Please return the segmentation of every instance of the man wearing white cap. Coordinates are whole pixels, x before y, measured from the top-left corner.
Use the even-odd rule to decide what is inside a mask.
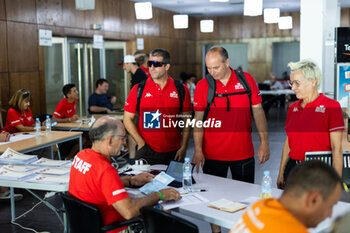
[[[131,74],[131,84],[130,86],[131,88],[135,85],[147,79],[147,76],[145,72],[140,68],[139,68],[137,64],[134,56],[130,55],[126,55],[123,60],[123,68],[126,72],[130,72]]]

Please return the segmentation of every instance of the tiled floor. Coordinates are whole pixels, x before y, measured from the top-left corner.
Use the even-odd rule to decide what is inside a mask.
[[[265,163],[260,165],[256,159],[255,183],[260,183],[261,181],[264,170],[270,170],[274,185],[277,179],[282,149],[285,138],[284,125],[286,114],[286,109],[279,109],[271,108],[268,115],[269,136],[271,155],[269,160]],[[42,204],[39,204],[35,209],[17,221],[19,223],[27,227],[33,228],[37,231],[44,231],[54,233],[63,232],[63,228],[56,216],[52,211]],[[10,233],[28,232],[14,225],[10,224],[10,202],[0,202],[0,232]],[[21,201],[16,203],[16,207],[17,215],[30,209],[39,201],[24,190],[16,190],[16,192],[24,193],[24,199]],[[187,217],[186,218],[198,225],[200,229],[200,233],[210,233],[211,231],[208,223]],[[61,207],[60,197],[56,196],[49,198],[50,203],[54,204],[57,208]],[[253,141],[256,152],[259,145],[259,138],[255,130],[253,130]],[[193,155],[193,141],[191,141],[188,151],[188,155]],[[45,192],[38,192],[39,196],[44,196]],[[228,233],[228,229],[222,229],[222,232]]]

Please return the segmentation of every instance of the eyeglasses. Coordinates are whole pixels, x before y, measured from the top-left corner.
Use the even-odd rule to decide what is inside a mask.
[[[296,88],[297,86],[297,88],[301,85],[301,81],[298,80],[292,81],[289,80],[288,83],[290,87],[293,87],[294,84]]]
[[[150,59],[147,63],[148,66],[151,67],[153,65],[155,68],[160,67],[166,64],[167,63],[156,61],[150,61]]]

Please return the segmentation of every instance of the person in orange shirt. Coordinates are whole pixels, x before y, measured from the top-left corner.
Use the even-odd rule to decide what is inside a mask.
[[[342,182],[337,172],[331,167],[320,161],[310,161],[302,163],[294,168],[288,177],[285,189],[283,193],[279,199],[271,198],[267,199],[263,199],[252,205],[237,222],[230,233],[241,233],[245,232],[256,233],[305,233],[309,232],[307,228],[313,228],[326,218],[332,216],[332,208],[338,201],[342,192]]]

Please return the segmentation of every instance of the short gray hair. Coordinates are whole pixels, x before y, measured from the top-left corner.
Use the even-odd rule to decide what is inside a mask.
[[[309,60],[301,60],[303,61],[296,62],[292,62],[288,63],[288,67],[290,68],[292,72],[294,71],[298,71],[298,70],[302,71],[303,75],[304,76],[306,80],[311,81],[311,79],[315,78],[317,86],[317,88],[319,88],[322,80],[322,76],[320,68],[313,62]]]
[[[112,121],[104,121],[102,124],[96,127],[95,128],[93,124],[89,131],[89,137],[92,143],[103,140],[108,136],[116,135],[120,127],[117,126],[119,125]]]

